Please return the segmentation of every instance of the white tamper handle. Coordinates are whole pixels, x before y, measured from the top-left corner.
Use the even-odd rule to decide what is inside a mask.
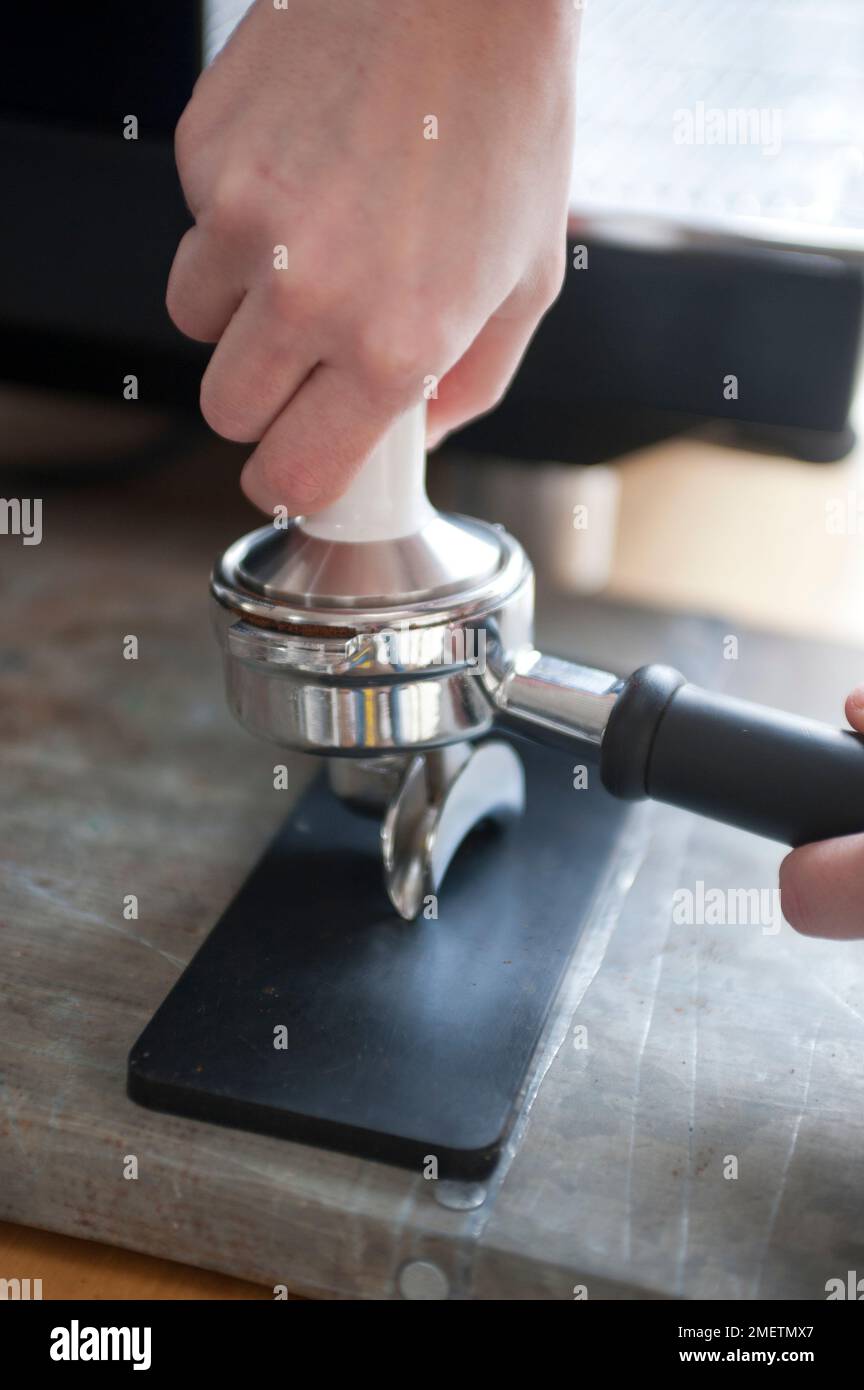
[[[425,441],[426,405],[424,399],[398,418],[375,449],[340,499],[316,514],[304,518],[300,528],[310,536],[329,541],[368,542],[391,540],[415,534],[437,515],[427,497],[425,487]]]

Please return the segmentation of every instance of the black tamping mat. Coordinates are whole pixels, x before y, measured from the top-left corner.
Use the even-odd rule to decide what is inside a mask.
[[[440,1177],[475,1181],[491,1173],[518,1108],[523,1083],[568,959],[591,907],[628,809],[605,794],[592,768],[587,789],[574,789],[573,755],[518,743],[526,771],[527,805],[523,819],[506,830],[477,831],[464,843],[439,892],[437,916],[406,923],[392,911],[382,886],[378,824],[347,809],[320,778],[307,792],[133,1047],[128,1066],[129,1097],[145,1106],[419,1169],[435,1155]]]

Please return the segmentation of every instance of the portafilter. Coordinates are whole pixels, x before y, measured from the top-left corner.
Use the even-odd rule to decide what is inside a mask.
[[[626,678],[544,654],[533,646],[534,578],[530,561],[518,541],[499,526],[434,510],[425,492],[425,403],[400,416],[339,501],[313,516],[275,519],[232,544],[215,565],[210,585],[230,707],[244,727],[282,747],[327,756],[333,791],[359,808],[380,815],[385,881],[392,903],[406,920],[417,916],[427,894],[437,892],[450,859],[467,833],[482,820],[512,821],[525,807],[522,765],[511,741],[487,737],[497,729],[599,756],[599,777],[609,793],[626,799],[653,798],[794,845],[864,830],[864,738],[807,719],[699,689],[667,665],[645,665]]]

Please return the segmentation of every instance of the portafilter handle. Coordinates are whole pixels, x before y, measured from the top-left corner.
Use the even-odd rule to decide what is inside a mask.
[[[687,682],[679,672],[665,665],[644,666],[626,679],[534,653],[527,654],[499,684],[493,695],[502,723],[538,741],[584,749],[586,742],[599,747],[599,775],[609,793],[627,799],[652,798],[793,846],[864,831],[864,737],[799,716],[703,690]]]

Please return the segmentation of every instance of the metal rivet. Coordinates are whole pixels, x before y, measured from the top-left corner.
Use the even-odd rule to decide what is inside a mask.
[[[407,1263],[400,1271],[397,1280],[398,1290],[404,1299],[413,1301],[446,1300],[449,1296],[449,1283],[443,1272],[434,1264],[427,1261],[420,1260]]]
[[[468,1211],[477,1209],[486,1201],[487,1190],[482,1184],[440,1180],[433,1184],[434,1196],[439,1205],[448,1209],[458,1211]]]

